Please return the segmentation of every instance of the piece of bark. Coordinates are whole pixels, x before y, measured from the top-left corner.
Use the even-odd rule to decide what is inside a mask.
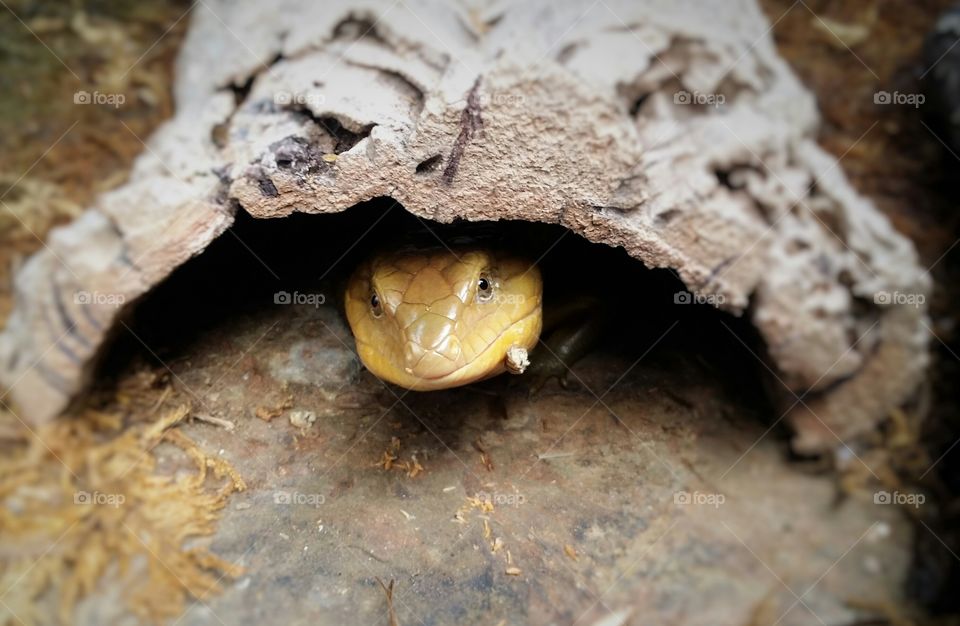
[[[928,361],[924,306],[874,303],[878,293],[925,294],[930,287],[911,243],[847,183],[840,166],[815,143],[818,120],[814,101],[775,50],[767,21],[752,0],[702,2],[614,0],[586,13],[581,2],[490,3],[470,9],[439,2],[320,3],[290,0],[280,9],[255,3],[208,2],[210,10],[196,11],[178,63],[177,116],[155,134],[124,187],[104,196],[77,221],[52,233],[48,248],[32,258],[16,277],[16,307],[0,339],[0,377],[24,417],[38,422],[57,414],[86,384],[92,363],[124,305],[129,305],[228,228],[238,207],[257,217],[336,212],[376,196],[391,196],[417,216],[437,220],[521,219],[561,224],[595,242],[620,246],[649,267],[672,267],[692,291],[709,296],[731,313],[748,313],[764,341],[801,451],[822,451],[870,429],[914,393]],[[81,293],[113,295],[82,303]]]

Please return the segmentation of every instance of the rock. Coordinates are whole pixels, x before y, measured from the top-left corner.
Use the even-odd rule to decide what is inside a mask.
[[[316,415],[314,412],[305,410],[295,410],[290,412],[289,417],[290,422],[292,425],[301,429],[307,429],[311,427],[316,420]]]

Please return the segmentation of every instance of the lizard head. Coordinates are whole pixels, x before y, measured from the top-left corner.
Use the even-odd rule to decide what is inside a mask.
[[[439,250],[401,251],[375,256],[358,267],[349,280],[345,300],[346,315],[355,339],[360,359],[373,374],[384,380],[413,390],[434,390],[468,384],[503,372],[506,352],[513,345],[530,350],[537,342],[541,328],[542,284],[537,266],[521,258],[484,249]]]

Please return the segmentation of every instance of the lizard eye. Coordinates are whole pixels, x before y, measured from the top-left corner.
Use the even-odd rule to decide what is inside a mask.
[[[477,300],[481,302],[488,302],[493,298],[494,286],[493,281],[486,276],[481,275],[477,283]]]
[[[370,299],[371,310],[374,317],[378,318],[382,316],[383,311],[381,303],[378,296],[375,292]]]

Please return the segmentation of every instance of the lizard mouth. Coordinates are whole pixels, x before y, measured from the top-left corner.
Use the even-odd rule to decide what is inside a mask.
[[[495,336],[484,349],[468,362],[458,364],[439,356],[428,361],[422,360],[413,365],[399,366],[385,361],[377,346],[364,343],[360,357],[377,377],[409,389],[420,391],[438,390],[467,384],[485,379],[504,372],[506,353],[510,347],[516,345],[531,350],[538,340],[542,321],[540,308],[538,307],[514,321]]]

